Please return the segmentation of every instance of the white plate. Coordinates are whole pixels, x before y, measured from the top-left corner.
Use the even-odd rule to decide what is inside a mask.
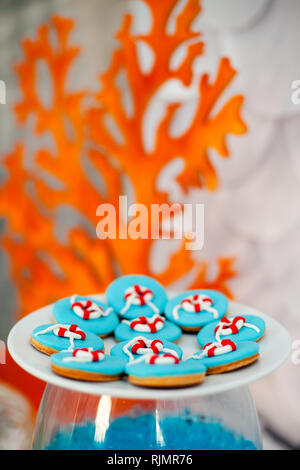
[[[223,374],[207,376],[204,383],[193,387],[173,389],[152,389],[137,387],[128,383],[126,379],[107,383],[98,383],[79,381],[65,378],[56,374],[51,370],[49,357],[41,353],[31,346],[30,341],[31,332],[38,325],[51,322],[52,305],[47,306],[21,319],[11,330],[8,339],[8,349],[11,355],[18,365],[34,376],[47,382],[63,388],[96,395],[107,395],[137,399],[163,399],[193,397],[218,393],[245,385],[258,380],[275,370],[287,359],[290,353],[291,343],[288,333],[278,322],[253,308],[234,302],[229,303],[229,314],[240,315],[252,314],[261,316],[266,321],[266,331],[259,343],[260,349],[260,358],[256,363],[239,370]],[[177,344],[184,350],[184,358],[199,350],[195,334],[183,334]],[[105,349],[107,353],[115,343],[114,338],[106,338],[105,343]],[[102,295],[92,296],[101,300]]]

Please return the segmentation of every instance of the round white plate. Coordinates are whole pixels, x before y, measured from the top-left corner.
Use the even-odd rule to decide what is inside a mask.
[[[31,346],[30,339],[32,330],[39,325],[52,322],[52,305],[47,306],[21,319],[11,330],[8,339],[8,349],[11,355],[18,365],[34,376],[47,382],[63,388],[96,395],[108,395],[119,397],[138,399],[169,399],[191,397],[214,394],[249,384],[262,378],[278,368],[289,357],[291,346],[290,337],[285,329],[275,320],[253,308],[234,302],[230,302],[228,314],[239,315],[253,314],[261,316],[266,321],[266,331],[263,337],[259,342],[260,350],[260,359],[255,363],[242,369],[223,374],[207,376],[202,384],[186,388],[168,389],[151,389],[134,386],[127,382],[126,379],[107,383],[77,381],[57,375],[51,370],[49,357],[41,353]],[[183,334],[177,344],[184,350],[184,358],[192,354],[200,349],[195,334]],[[110,337],[105,340],[105,350],[107,354],[116,341]],[[96,299],[103,300],[103,295],[94,295]]]

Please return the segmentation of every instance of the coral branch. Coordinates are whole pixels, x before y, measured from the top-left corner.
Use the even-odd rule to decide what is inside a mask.
[[[149,107],[162,87],[166,87],[171,78],[186,86],[192,86],[194,77],[193,66],[195,59],[204,54],[204,45],[200,35],[191,29],[193,22],[201,10],[198,0],[188,0],[175,19],[173,32],[166,26],[174,12],[175,0],[144,0],[152,14],[152,27],[149,33],[142,35],[131,35],[132,17],[125,14],[118,36],[120,47],[113,53],[110,65],[100,78],[100,91],[95,95],[86,90],[71,91],[67,85],[67,79],[74,61],[79,59],[80,48],[70,43],[70,34],[74,26],[72,20],[55,16],[48,24],[40,27],[35,38],[22,41],[23,59],[15,68],[21,91],[21,99],[15,108],[16,117],[22,126],[32,116],[35,121],[34,133],[50,133],[54,143],[53,150],[38,148],[35,154],[35,168],[29,172],[24,165],[25,145],[19,144],[3,161],[9,175],[0,189],[0,212],[7,220],[7,229],[1,243],[10,256],[12,276],[17,287],[23,314],[55,299],[75,292],[86,293],[103,290],[118,272],[152,274],[149,265],[152,239],[117,239],[99,240],[84,227],[72,227],[65,245],[56,239],[56,211],[61,204],[72,207],[95,226],[97,222],[96,209],[100,203],[107,202],[115,206],[117,217],[117,229],[128,230],[127,222],[119,222],[118,199],[123,190],[123,178],[125,174],[132,186],[136,202],[143,203],[148,210],[153,203],[167,203],[167,195],[157,189],[157,177],[164,166],[179,155],[186,165],[178,180],[186,191],[192,186],[216,190],[218,183],[218,176],[210,160],[208,150],[213,147],[223,158],[230,154],[225,142],[227,134],[244,134],[246,127],[240,115],[243,97],[234,95],[216,114],[215,109],[218,100],[236,74],[228,59],[221,59],[215,81],[211,82],[206,74],[199,79],[199,101],[192,124],[184,134],[178,137],[171,136],[169,129],[180,103],[175,100],[167,104],[164,117],[158,122],[153,151],[146,152],[143,127]],[[219,259],[219,273],[213,281],[207,279],[208,264],[193,260],[183,246],[171,258],[167,269],[157,277],[167,286],[194,269],[197,273],[193,286],[214,287],[230,295],[228,284],[235,274],[230,259]],[[40,93],[39,67],[42,62],[46,66],[52,90],[51,101],[46,104]],[[142,40],[153,52],[153,64],[145,74],[142,70],[136,45]],[[124,74],[132,102],[132,113],[128,113],[123,103],[123,91],[119,89],[118,78]],[[186,55],[177,68],[170,68],[170,59],[180,46],[186,46]],[[120,132],[120,140],[107,124],[108,117]],[[91,181],[85,165],[93,169],[95,179]],[[58,184],[50,187],[46,175],[53,177]],[[92,103],[85,107],[86,98],[92,98]],[[54,45],[51,40],[53,32],[57,40]],[[35,286],[39,287],[33,297],[32,292]]]

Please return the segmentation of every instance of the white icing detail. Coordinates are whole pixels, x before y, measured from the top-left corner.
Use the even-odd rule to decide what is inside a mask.
[[[69,338],[70,342],[70,347],[66,350],[70,351],[73,350],[74,346],[74,339],[82,339],[82,336],[78,332],[85,333],[77,327],[75,332],[70,331],[69,329],[72,325],[57,324],[53,324],[55,325],[51,325],[45,329],[35,333],[35,336],[46,334],[50,332],[53,332],[56,336],[61,337]],[[59,336],[59,331],[61,328],[66,329],[63,336]]]
[[[105,310],[100,306],[94,302],[89,299],[87,300],[76,300],[77,296],[78,297],[75,293],[70,299],[71,307],[74,313],[81,318],[84,318],[84,312],[88,312],[89,319],[96,319],[102,316],[106,316],[110,314],[113,310],[110,306]],[[72,306],[74,303],[78,303],[82,305],[83,306],[77,305]]]
[[[180,308],[190,313],[203,313],[203,311],[208,312],[213,314],[214,318],[218,318],[219,314],[217,310],[212,307],[213,302],[208,295],[202,294],[193,294],[186,297],[178,304],[174,308],[172,313],[175,320],[179,320],[179,314],[178,312]]]
[[[221,340],[220,336],[224,336],[233,334],[232,330],[229,323],[225,323],[221,320],[216,327],[218,329],[215,334],[215,335],[217,342],[221,342]],[[245,322],[241,317],[235,324],[236,328],[239,330],[244,327],[246,327],[250,328],[254,330],[259,334],[260,330],[256,325],[249,323]],[[232,322],[232,321],[237,317],[233,316],[232,317],[228,317],[228,320]],[[229,326],[227,328],[223,328],[224,324]]]
[[[123,315],[127,312],[131,305],[140,305],[138,306],[148,305],[153,311],[155,313],[159,314],[160,312],[156,305],[151,302],[153,296],[153,292],[148,288],[137,284],[128,287],[125,291],[124,298],[126,302],[123,308],[120,313]],[[138,294],[138,290],[143,294],[142,297]]]
[[[189,359],[191,358],[196,359],[200,359],[204,357],[208,357],[209,352],[212,348],[216,347],[213,356],[217,356],[226,354],[232,352],[233,350],[232,346],[229,344],[224,345],[223,346],[221,342],[213,342],[215,343],[211,343],[205,347],[201,353],[202,354],[195,354],[189,357]]]
[[[165,319],[158,314],[156,314],[149,318],[146,318],[147,322],[148,323],[145,323],[139,322],[139,317],[130,321],[128,320],[122,320],[122,322],[129,325],[131,329],[135,331],[144,332],[150,333],[151,331],[149,324],[154,323],[156,319],[160,320],[155,323],[156,332],[161,330],[164,327],[165,323]],[[132,327],[133,322],[138,322]]]
[[[155,362],[153,365],[159,364],[160,365],[177,363],[178,359],[178,357],[173,357],[162,355],[158,355],[151,353],[153,354],[147,354],[140,357],[132,361],[131,364],[136,364],[144,362],[148,365],[154,356],[156,357]]]
[[[146,348],[141,348],[143,347],[138,348],[136,354],[141,355],[153,355],[153,351],[150,347],[152,343],[155,339],[154,340],[141,336],[137,336],[128,342],[122,349],[125,354],[129,357],[129,362],[133,362],[135,360],[134,355],[131,351],[131,347],[140,340],[141,340],[146,344]],[[164,348],[163,343],[163,342],[159,343],[159,342],[155,345],[161,354],[161,352],[165,353],[169,353],[174,355],[178,358],[178,354],[175,350],[168,348]]]
[[[101,351],[94,351],[93,348],[89,347],[90,348],[85,348],[88,350],[82,349],[76,349],[73,351],[73,355],[71,357],[67,357],[63,359],[63,362],[79,362],[83,363],[88,362],[96,362],[101,361],[103,360],[105,356],[103,352]],[[93,352],[97,354],[97,361],[94,361],[94,359]]]

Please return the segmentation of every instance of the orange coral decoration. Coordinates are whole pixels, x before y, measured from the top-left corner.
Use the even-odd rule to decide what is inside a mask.
[[[123,193],[122,175],[127,174],[134,189],[136,201],[150,208],[150,204],[167,202],[167,196],[156,189],[156,179],[163,167],[179,154],[185,160],[185,167],[178,180],[184,191],[193,186],[216,190],[218,182],[217,175],[207,153],[207,148],[213,148],[223,157],[229,156],[225,141],[227,133],[242,134],[247,130],[239,114],[244,97],[234,95],[214,117],[212,112],[217,101],[236,73],[227,58],[221,59],[215,81],[211,83],[207,75],[203,75],[199,82],[200,97],[197,110],[190,128],[181,137],[170,137],[169,125],[180,103],[170,104],[157,130],[154,150],[149,153],[145,151],[142,134],[142,121],[151,100],[160,87],[173,77],[188,87],[193,77],[192,66],[195,58],[202,54],[204,45],[197,34],[191,30],[191,24],[200,11],[198,0],[189,0],[177,17],[175,33],[166,34],[166,23],[175,5],[175,0],[144,0],[152,12],[153,24],[150,34],[135,36],[130,34],[131,15],[125,15],[118,37],[121,46],[113,54],[110,67],[101,77],[101,91],[95,96],[85,90],[74,93],[67,89],[67,77],[74,60],[78,58],[79,48],[69,45],[69,35],[73,27],[72,20],[55,16],[50,23],[39,28],[36,39],[23,41],[24,60],[15,67],[19,80],[22,98],[15,108],[16,116],[22,125],[31,117],[35,118],[35,134],[49,133],[53,140],[53,151],[42,147],[35,152],[35,168],[29,172],[24,165],[25,144],[19,142],[4,162],[9,174],[1,188],[0,213],[7,218],[7,230],[1,242],[11,260],[11,273],[19,294],[20,313],[24,315],[52,301],[75,292],[85,294],[102,291],[118,272],[127,273],[135,272],[152,274],[149,265],[151,239],[98,240],[84,224],[70,231],[67,242],[63,243],[55,236],[57,210],[62,205],[74,207],[94,228],[97,222],[96,209],[100,203],[109,202],[117,208],[119,195]],[[213,287],[230,295],[228,281],[235,276],[231,259],[219,259],[219,273],[213,281],[207,281],[207,263],[195,261],[182,245],[181,249],[170,258],[168,268],[156,277],[167,286],[193,268],[196,273],[193,286]],[[41,62],[47,65],[52,84],[52,101],[48,107],[39,96],[37,66]],[[137,40],[142,40],[153,50],[155,57],[152,70],[146,74],[141,71],[136,48]],[[132,98],[133,114],[129,116],[124,109],[121,93],[115,81],[120,71],[125,71]],[[176,70],[170,70],[169,63],[171,56],[178,46],[192,39],[193,43],[187,46],[186,58]],[[100,190],[90,181],[83,168],[83,159],[87,160],[101,176],[106,190]],[[115,139],[106,126],[105,117],[110,115],[122,135],[121,143]],[[60,182],[59,186],[50,186],[44,174],[50,175]],[[56,34],[56,46],[51,45],[50,31]],[[93,99],[93,104],[87,107],[86,98]],[[33,190],[28,192],[28,183]],[[141,178],[141,172],[148,177]]]

